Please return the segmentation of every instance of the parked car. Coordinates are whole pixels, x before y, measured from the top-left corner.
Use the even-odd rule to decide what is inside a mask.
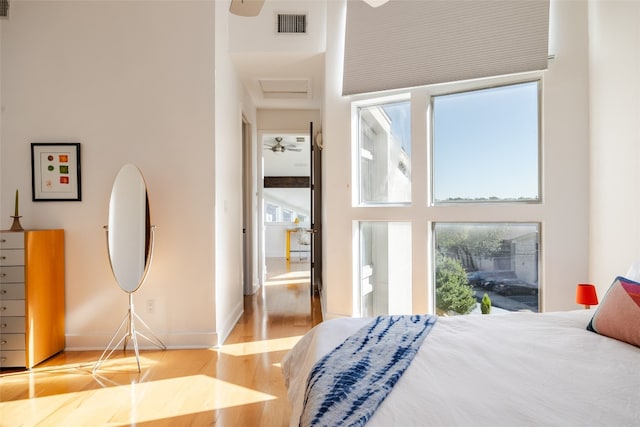
[[[508,270],[497,270],[493,271],[477,271],[468,273],[467,278],[471,286],[479,286],[491,291],[497,283],[503,280],[516,280],[517,276],[514,271]]]
[[[490,277],[491,272],[483,271],[475,271],[467,273],[467,277],[468,283],[472,286],[481,286],[482,282],[484,282],[489,277]]]
[[[500,294],[508,296],[513,295],[538,295],[538,286],[518,279],[506,279],[498,282],[493,286],[494,291]]]

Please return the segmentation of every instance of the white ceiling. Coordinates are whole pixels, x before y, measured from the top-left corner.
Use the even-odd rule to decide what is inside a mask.
[[[262,8],[257,17],[246,17],[230,14],[229,25],[229,47],[233,63],[256,108],[261,109],[321,109],[324,95],[324,81],[326,38],[326,0],[265,0]],[[294,135],[266,134],[260,143],[263,155],[263,176],[309,176],[309,135]],[[306,34],[276,34],[276,16],[283,13],[306,14],[307,30]],[[275,144],[275,137],[283,137],[283,145],[293,144],[302,151],[273,152],[264,148],[266,144],[271,145]],[[298,136],[306,138],[304,143],[295,142]]]
[[[260,109],[321,109],[323,100],[326,41],[326,0],[265,0],[258,16],[252,17],[239,16],[229,13],[229,48],[232,60],[240,77],[248,91],[256,107]],[[283,34],[276,31],[278,14],[306,15],[306,34]]]
[[[236,53],[232,55],[235,66],[256,107],[260,109],[321,109],[324,87],[324,54],[311,55],[290,53]]]

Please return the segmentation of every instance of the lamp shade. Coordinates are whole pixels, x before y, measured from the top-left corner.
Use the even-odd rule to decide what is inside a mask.
[[[587,306],[594,305],[598,305],[598,300],[596,290],[594,284],[578,284],[576,290],[576,303]]]

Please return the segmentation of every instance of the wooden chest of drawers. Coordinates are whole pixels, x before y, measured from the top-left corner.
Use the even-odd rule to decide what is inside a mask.
[[[30,230],[22,232],[0,232],[0,367],[31,367],[64,349],[65,341],[64,311],[65,291],[64,230]]]

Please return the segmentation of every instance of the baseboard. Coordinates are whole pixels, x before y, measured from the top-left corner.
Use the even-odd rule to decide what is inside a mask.
[[[217,345],[223,345],[225,341],[243,314],[244,310],[244,303],[242,302],[234,308],[232,313],[222,327],[217,329],[221,332],[218,335],[219,340]]]
[[[218,332],[211,332],[209,333],[180,333],[156,334],[159,339],[166,345],[168,349],[209,348],[218,346]],[[83,335],[67,334],[66,339],[65,351],[72,351],[104,350],[113,336],[111,335]],[[158,347],[142,338],[138,338],[139,349],[157,349]]]

